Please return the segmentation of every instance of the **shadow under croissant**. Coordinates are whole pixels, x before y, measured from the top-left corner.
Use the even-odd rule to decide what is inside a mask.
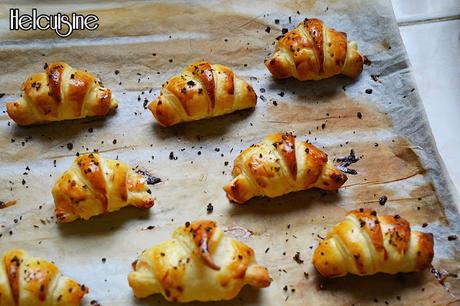
[[[116,233],[119,228],[126,222],[135,222],[135,220],[139,220],[144,224],[146,220],[150,220],[150,209],[140,209],[135,207],[129,206],[113,212],[92,217],[88,220],[83,220],[79,219],[69,223],[58,223],[58,229],[60,234],[64,236],[78,235],[79,236],[92,236],[105,235],[110,232]],[[142,224],[138,227],[141,228]]]
[[[312,203],[321,201],[322,205],[326,205],[339,202],[341,198],[340,191],[326,191],[315,188],[311,189],[294,192],[274,198],[264,197],[255,197],[243,204],[238,204],[231,202],[230,215],[237,215],[250,214],[259,215],[267,215],[283,213],[304,209]]]
[[[133,296],[131,305],[169,305],[174,306],[172,305],[180,306],[178,305],[197,306],[203,305],[210,306],[222,306],[245,305],[258,305],[259,300],[262,293],[261,290],[268,290],[266,289],[260,289],[256,288],[246,285],[242,289],[238,295],[234,299],[226,301],[202,302],[198,302],[178,303],[170,302],[164,299],[160,294],[156,294],[144,299],[138,299]]]
[[[313,275],[313,281],[317,290],[326,292],[333,292],[336,294],[350,295],[353,300],[371,303],[375,297],[381,304],[385,301],[392,303],[397,302],[404,303],[404,296],[409,288],[420,288],[423,284],[432,283],[434,279],[428,269],[420,272],[406,273],[399,273],[394,275],[381,273],[367,276],[359,276],[349,274],[343,277],[333,278],[329,279],[322,277],[316,270]],[[439,290],[445,290],[439,286]],[[373,299],[369,300],[370,296]]]
[[[21,139],[31,137],[35,140],[46,142],[53,141],[62,141],[71,139],[77,135],[87,131],[89,127],[95,129],[103,127],[110,118],[115,116],[118,110],[114,110],[109,112],[106,116],[98,116],[52,122],[35,125],[25,126],[20,126],[16,124],[11,120],[11,137],[14,138]],[[49,135],[53,135],[51,139]]]
[[[342,75],[337,75],[333,77],[316,81],[301,81],[294,78],[280,79],[276,79],[272,78],[272,80],[269,84],[268,90],[275,93],[283,92],[286,93],[293,93],[297,96],[306,98],[308,100],[314,100],[316,103],[318,97],[326,97],[329,95],[334,95],[336,91],[343,91],[347,86],[351,85],[359,80],[363,75],[358,76],[355,80]]]
[[[179,136],[184,140],[196,141],[197,137],[214,138],[219,138],[226,134],[227,131],[235,122],[242,121],[250,117],[253,112],[254,112],[255,108],[250,108],[223,115],[220,116],[193,121],[180,123],[169,127],[164,127],[156,122],[151,126],[155,134],[162,138],[174,138]]]

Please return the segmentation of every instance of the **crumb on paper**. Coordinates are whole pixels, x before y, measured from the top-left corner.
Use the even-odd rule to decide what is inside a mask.
[[[17,201],[15,200],[8,200],[10,201],[5,201],[7,202],[0,201],[0,209],[3,209],[16,205]]]

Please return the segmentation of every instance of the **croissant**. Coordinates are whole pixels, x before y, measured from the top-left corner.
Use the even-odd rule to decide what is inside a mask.
[[[235,76],[231,69],[222,65],[212,65],[206,61],[202,61],[191,64],[182,71],[181,75],[177,75],[168,80],[162,87],[160,95],[154,101],[150,103],[148,107],[159,123],[163,126],[169,126],[183,122],[218,116],[239,110],[254,107],[256,104],[257,97],[253,89],[249,84]]]
[[[358,52],[356,41],[348,42],[346,33],[336,31],[324,25],[322,21],[318,19],[306,19],[294,29],[286,33],[276,42],[275,49],[275,53],[269,58],[265,60],[265,64],[271,73],[275,78],[282,78],[293,77],[299,80],[318,80],[331,77],[338,74],[342,74],[352,78],[356,77],[363,71],[363,56]]]
[[[70,222],[75,220],[81,218],[86,220],[93,216],[118,210],[123,207],[130,205],[141,208],[149,208],[153,206],[154,201],[146,184],[146,180],[142,175],[135,172],[126,164],[120,161],[103,158],[97,154],[93,153],[77,157],[69,170],[64,173],[57,181],[54,186],[52,192],[55,204],[55,213],[58,221],[62,223]]]
[[[62,62],[45,64],[45,72],[33,74],[23,83],[22,88],[23,93],[17,101],[6,103],[8,115],[19,125],[29,125],[62,120],[82,118],[90,116],[101,116],[105,115],[112,109],[117,108],[117,102],[112,96],[111,90],[103,87],[103,84],[91,74],[82,70],[76,70],[67,64]]]
[[[88,291],[87,287],[79,284],[71,278],[62,275],[57,266],[43,259],[32,257],[22,250],[16,249],[7,251],[3,255],[0,270],[0,306],[7,306],[75,306],[80,305],[80,301]]]
[[[362,209],[349,212],[344,221],[337,224],[328,234],[326,239],[320,242],[313,255],[313,263],[317,270],[325,277],[339,277],[350,273],[358,275],[369,275],[381,272],[385,273],[394,274],[401,272],[415,272],[423,270],[429,266],[433,257],[433,235],[429,233],[424,233],[411,230],[409,222],[397,215],[393,216],[377,216],[376,212],[368,209]]]
[[[144,251],[133,264],[134,271],[129,274],[128,278],[129,284],[133,290],[136,297],[141,298],[160,292],[168,301],[182,302],[197,301],[212,301],[233,299],[245,284],[261,288],[268,287],[271,282],[271,278],[266,268],[256,263],[254,251],[248,246],[237,240],[225,236],[224,231],[217,226],[215,222],[207,220],[191,222],[186,222],[184,226],[177,228],[172,235],[173,239],[162,243]]]
[[[295,136],[290,133],[276,133],[268,135],[260,144],[253,145],[246,149],[235,159],[232,173],[234,178],[231,183],[224,186],[228,198],[237,203],[243,203],[256,196],[276,197],[291,192],[303,190],[315,187],[327,190],[337,190],[346,182],[347,176],[336,168],[325,153],[306,141],[297,141]]]

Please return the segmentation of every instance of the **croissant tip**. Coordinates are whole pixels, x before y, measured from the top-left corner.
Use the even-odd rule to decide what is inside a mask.
[[[112,98],[110,106],[110,109],[113,110],[117,109],[119,105],[118,100],[117,100],[113,98]]]
[[[267,268],[258,264],[257,264],[250,266],[246,272],[245,279],[246,282],[252,286],[259,288],[265,288],[270,286],[273,279],[271,277]]]
[[[153,115],[155,108],[155,103],[158,98],[156,99],[155,100],[150,102],[147,106],[147,107],[152,113]]]
[[[15,115],[14,112],[15,106],[14,104],[18,102],[10,101],[12,102],[8,102],[4,105],[6,105],[6,110],[10,118],[12,118],[14,120],[13,116]]]
[[[282,79],[287,78],[291,76],[290,70],[286,66],[277,53],[275,53],[271,57],[266,59],[264,63],[265,63],[265,65],[272,75],[273,78],[278,79]]]
[[[146,201],[146,203],[140,208],[148,209],[154,206],[155,202],[154,199],[150,198],[150,199]]]
[[[348,179],[348,176],[344,173],[339,170],[334,176],[333,174],[332,178],[335,182],[336,181],[339,186],[339,187],[343,185]]]
[[[226,193],[227,199],[232,203],[240,205],[245,203],[239,196],[237,184],[232,181],[232,182],[224,186],[223,188]]]
[[[8,115],[17,125],[24,126],[30,125],[26,113],[24,113],[24,108],[22,108],[19,102],[20,101],[12,101],[6,103],[6,110]]]

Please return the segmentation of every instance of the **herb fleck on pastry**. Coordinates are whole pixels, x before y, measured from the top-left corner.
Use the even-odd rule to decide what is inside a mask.
[[[200,220],[192,223],[188,222],[183,226],[176,229],[173,234],[171,240],[164,242],[144,251],[133,264],[134,271],[129,274],[128,281],[136,297],[143,298],[153,294],[160,293],[169,301],[181,302],[230,300],[236,297],[245,284],[260,288],[268,287],[271,282],[271,278],[266,268],[256,263],[254,251],[250,247],[235,239],[226,236],[224,232],[214,221]]]
[[[19,125],[28,125],[39,124],[48,122],[82,118],[92,116],[104,116],[111,110],[117,108],[117,102],[112,96],[111,90],[104,87],[102,83],[93,75],[87,71],[75,69],[63,62],[57,62],[59,63],[45,64],[45,72],[32,74],[22,85],[22,96],[16,101],[6,103],[8,115]]]
[[[378,273],[384,273],[395,274],[401,272],[416,272],[428,268],[434,255],[433,248],[433,235],[411,230],[409,222],[397,215],[393,216],[386,215],[378,217],[376,212],[368,209],[361,209],[349,212],[344,221],[340,222],[331,229],[325,240],[320,242],[313,255],[313,263],[316,268],[323,276],[328,278],[344,276],[348,273],[359,275],[370,275]]]
[[[234,112],[235,111],[255,107],[257,98],[253,88],[246,82],[235,76],[232,70],[225,66],[217,64],[213,65],[207,62],[201,61],[192,64],[185,68],[182,73],[171,78],[163,85],[160,94],[148,107],[159,123],[164,126],[169,126],[183,122],[196,120],[218,116]]]
[[[318,188],[326,190],[337,190],[346,182],[347,176],[335,167],[332,162],[325,153],[308,142],[296,140],[295,135],[288,133],[275,133],[267,136],[261,143],[253,145],[246,149],[235,159],[232,173],[234,178],[231,182],[223,187],[229,199],[237,203],[243,203],[254,197],[259,196],[277,197],[287,193],[313,188]]]
[[[0,305],[5,306],[28,306],[32,305],[49,306],[79,306],[81,300],[88,291],[87,287],[79,284],[71,278],[62,275],[57,266],[50,262],[40,258],[32,257],[23,250],[13,249],[4,253],[1,259],[0,274]]]
[[[55,184],[52,193],[55,204],[55,212],[58,222],[64,223],[73,221],[80,218],[86,220],[93,216],[108,213],[129,205],[146,209],[152,207],[154,203],[154,199],[150,194],[146,180],[141,174],[134,172],[132,168],[121,161],[104,158],[94,153],[78,156],[69,170],[62,175]]]
[[[265,64],[271,73],[275,78],[284,78],[293,77],[299,80],[319,80],[331,77],[338,74],[342,74],[352,78],[356,77],[363,71],[363,57],[357,49],[357,45],[355,41],[347,42],[347,34],[343,32],[338,32],[333,29],[326,26],[320,19],[306,19],[302,22],[294,29],[283,35],[275,44],[275,52],[271,57],[265,60]]]

